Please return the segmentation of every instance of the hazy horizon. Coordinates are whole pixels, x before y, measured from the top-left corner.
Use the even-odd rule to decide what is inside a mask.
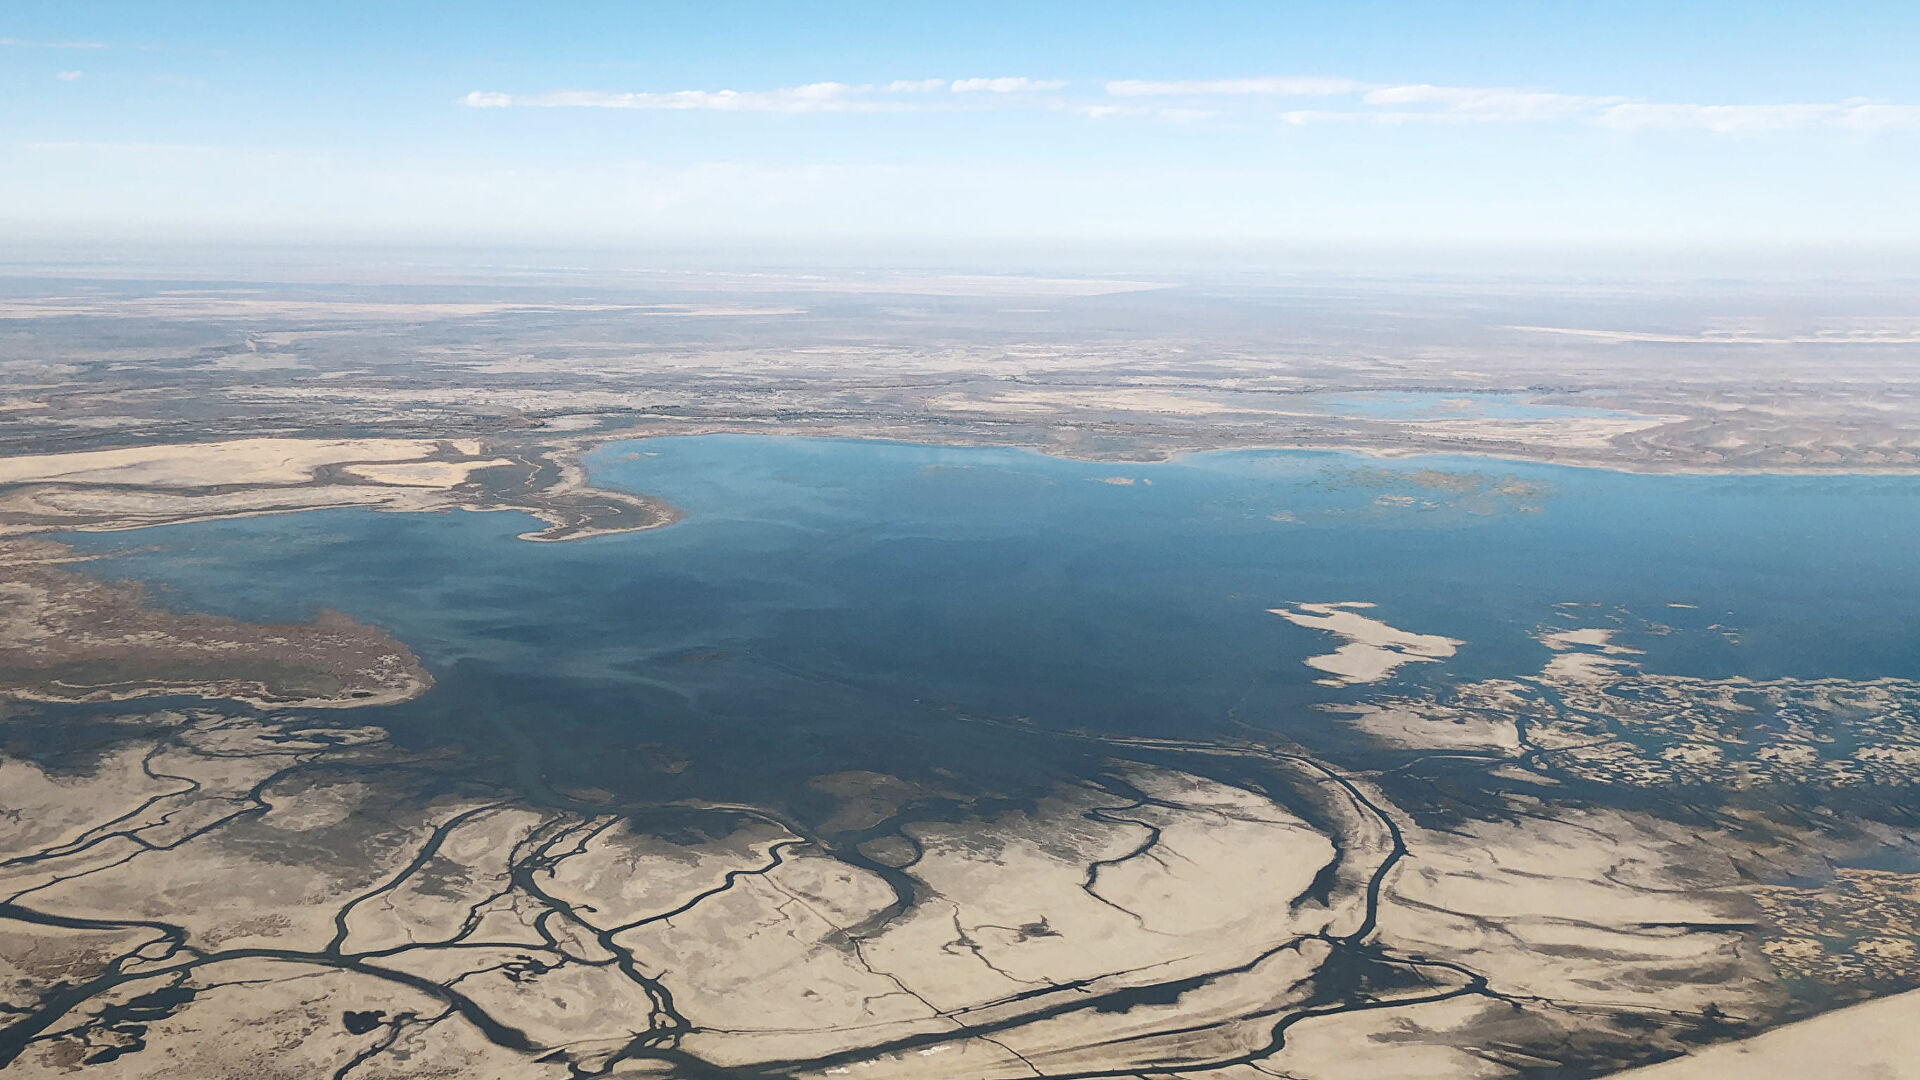
[[[1236,280],[1283,283],[1293,280],[1442,281],[1543,286],[1585,282],[1630,285],[1739,283],[1751,285],[1898,286],[1920,280],[1920,247],[1869,249],[1740,248],[1716,249],[1437,245],[1195,245],[1120,243],[873,242],[747,238],[702,242],[686,237],[612,243],[441,243],[183,235],[176,237],[14,235],[0,256],[0,278],[213,281],[394,285],[435,283],[646,285],[650,279],[678,274],[742,277],[758,274],[872,275],[876,274],[1142,278],[1170,284]]]
[[[1242,250],[1496,250],[1850,254],[1911,259],[1920,243],[1911,179],[1920,163],[1920,12],[1896,3],[1796,9],[1739,5],[1362,5],[1322,11],[1232,2],[1177,14],[1151,5],[970,5],[964,10],[855,4],[805,10],[760,3],[572,6],[532,17],[507,5],[349,5],[317,12],[202,2],[171,6],[15,4],[0,22],[0,226],[11,244],[71,238],[166,243],[195,238],[568,246],[715,243],[907,250],[958,246],[1182,248],[1229,257]]]

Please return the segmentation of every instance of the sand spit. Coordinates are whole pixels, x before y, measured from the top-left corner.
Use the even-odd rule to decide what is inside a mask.
[[[1441,636],[1412,633],[1357,613],[1375,606],[1368,602],[1340,602],[1332,603],[1298,603],[1289,608],[1267,609],[1298,626],[1332,633],[1347,642],[1330,654],[1311,657],[1304,661],[1310,667],[1329,673],[1329,677],[1315,681],[1328,686],[1345,686],[1377,682],[1389,676],[1400,665],[1417,662],[1435,662],[1451,656],[1466,642]]]

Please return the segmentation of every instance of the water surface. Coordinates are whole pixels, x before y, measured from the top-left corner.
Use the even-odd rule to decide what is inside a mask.
[[[1266,612],[1297,601],[1371,601],[1387,623],[1468,642],[1449,662],[1405,665],[1385,688],[1536,672],[1549,654],[1532,636],[1541,626],[1618,625],[1652,671],[1709,676],[1920,677],[1920,587],[1912,538],[1920,535],[1920,477],[1648,476],[1474,459],[1376,460],[1334,453],[1222,451],[1151,465],[1077,462],[1004,448],[948,448],[870,441],[704,436],[609,444],[588,459],[594,482],[667,498],[687,515],[671,528],[555,544],[518,542],[528,519],[511,513],[387,514],[347,509],[64,538],[105,557],[94,571],[147,580],[165,605],[260,620],[304,619],[324,605],[387,628],[420,654],[440,683],[419,701],[355,713],[414,741],[456,740],[517,755],[530,786],[641,783],[707,797],[752,797],[825,770],[865,767],[908,775],[940,770],[1011,790],[1073,765],[968,723],[973,716],[1079,730],[1208,737],[1249,725],[1344,754],[1359,752],[1313,705],[1379,691],[1318,686],[1303,660],[1338,643]]]

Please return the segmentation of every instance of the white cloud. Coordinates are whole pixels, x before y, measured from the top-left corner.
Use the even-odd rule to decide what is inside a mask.
[[[1920,130],[1920,106],[1887,104],[1855,104],[1842,106],[1832,122],[1839,127],[1865,131],[1892,130]]]
[[[55,78],[61,81],[74,81],[82,78],[83,72],[78,70],[64,70],[56,73]]]
[[[997,78],[971,78],[955,80],[950,86],[953,93],[981,92],[1006,93],[1028,91],[1044,91],[1061,89],[1067,85],[1066,80],[1036,80],[1025,77],[1001,77]]]
[[[529,107],[556,108],[594,108],[679,111],[698,110],[775,113],[900,111],[910,107],[903,103],[870,98],[873,86],[826,82],[767,91],[695,90],[656,92],[557,91],[531,95],[473,91],[460,100],[463,105],[478,108]]]
[[[1456,122],[1461,118],[1447,113],[1405,110],[1304,109],[1284,111],[1280,116],[1281,122],[1294,126],[1322,123],[1353,123],[1389,125],[1449,121]]]
[[[1415,84],[1374,88],[1361,95],[1362,104],[1373,106],[1435,106],[1442,115],[1449,114],[1463,118],[1518,121],[1562,118],[1589,113],[1596,109],[1624,102],[1622,97],[1601,97],[1501,88],[1477,88]]]
[[[1104,119],[1118,117],[1145,117],[1177,122],[1195,122],[1217,117],[1219,113],[1215,110],[1173,107],[1098,104],[1069,106],[1069,111],[1093,119]]]
[[[1677,104],[1637,101],[1618,95],[1572,94],[1525,88],[1373,83],[1326,76],[1270,76],[1213,80],[1121,80],[1104,83],[1105,95],[1044,95],[1068,86],[1067,80],[1009,77],[899,80],[870,85],[826,81],[769,90],[692,90],[625,92],[570,90],[523,94],[475,90],[459,100],[471,108],[522,107],[780,113],[884,113],[1039,108],[1097,119],[1133,117],[1185,122],[1214,119],[1278,121],[1285,124],[1354,123],[1381,125],[1555,122],[1596,126],[1621,131],[1666,130],[1748,135],[1819,127],[1870,133],[1920,130],[1920,106],[1857,101],[1804,104]],[[1324,107],[1272,111],[1265,99],[1291,97],[1330,99]],[[62,73],[59,78],[79,78],[79,72]]]
[[[1313,97],[1349,99],[1326,107],[1281,111],[1277,119],[1291,126],[1330,122],[1387,125],[1481,122],[1519,123],[1557,121],[1595,125],[1618,130],[1693,130],[1728,134],[1761,133],[1820,127],[1866,132],[1920,130],[1920,106],[1851,101],[1821,104],[1710,105],[1637,102],[1623,95],[1571,94],[1520,88],[1370,83],[1338,77],[1287,75],[1205,80],[1115,80],[1103,84],[1109,98],[1198,97],[1258,99],[1264,97]],[[1171,112],[1109,102],[1077,106],[1073,111],[1089,117],[1169,116]],[[1186,118],[1202,118],[1218,114],[1194,110]],[[1256,107],[1250,103],[1239,107],[1243,116]]]
[[[1277,76],[1233,79],[1170,81],[1127,80],[1110,81],[1105,84],[1107,92],[1115,96],[1268,95],[1275,96],[1332,96],[1353,94],[1370,89],[1370,85],[1343,78],[1308,76]]]
[[[579,90],[553,91],[526,95],[474,90],[460,99],[460,104],[474,108],[536,107],[541,108],[593,108],[678,111],[693,110],[788,113],[831,112],[901,112],[953,107],[915,98],[932,92],[1008,94],[1059,89],[1067,85],[1064,80],[1039,80],[1023,77],[898,80],[879,85],[820,82],[765,91],[687,90],[657,92],[618,92]]]
[[[1700,130],[1729,134],[1753,134],[1819,126],[1861,131],[1920,130],[1920,106],[1861,103],[1820,104],[1714,105],[1626,103],[1610,106],[1597,117],[1601,125],[1620,130]]]

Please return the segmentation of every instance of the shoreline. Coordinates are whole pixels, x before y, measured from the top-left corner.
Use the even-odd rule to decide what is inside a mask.
[[[574,430],[550,441],[530,437],[502,446],[500,437],[474,437],[476,461],[447,460],[448,467],[470,466],[474,475],[460,482],[439,485],[387,483],[354,472],[385,463],[352,461],[320,462],[302,482],[208,487],[205,495],[185,495],[181,486],[24,480],[0,486],[0,537],[65,532],[103,533],[318,510],[363,508],[381,512],[521,511],[545,525],[516,535],[529,542],[560,542],[662,528],[684,519],[684,512],[654,495],[593,485],[584,458],[618,443],[715,435],[831,440],[959,449],[1006,449],[1075,463],[1148,467],[1178,463],[1205,455],[1243,453],[1316,454],[1385,462],[1458,459],[1641,476],[1707,477],[1920,477],[1920,465],[1786,466],[1762,469],[1694,464],[1651,466],[1644,463],[1572,460],[1560,455],[1463,448],[1376,446],[1343,443],[1260,441],[1090,452],[1067,443],[934,432],[874,430],[872,424],[827,428],[783,422],[722,421],[674,425],[645,424],[584,432]],[[108,510],[56,510],[35,502],[48,496],[83,501],[89,493],[118,499],[227,500],[256,498],[254,505],[187,506],[141,514]],[[225,447],[239,440],[213,440],[118,448],[115,453],[151,448],[157,456],[178,456],[183,449]],[[473,476],[508,469],[525,470],[525,478],[495,486]],[[326,445],[339,439],[286,437],[272,442]],[[453,440],[420,438],[409,442],[447,446]],[[600,521],[625,515],[629,519],[608,527]],[[567,418],[604,416],[583,412]]]
[[[1335,441],[1304,441],[1259,440],[1202,445],[1181,445],[1161,451],[1096,453],[1076,452],[1071,446],[1030,440],[941,436],[937,431],[920,434],[886,431],[822,430],[794,425],[790,422],[723,421],[691,424],[687,430],[617,429],[567,441],[590,444],[578,453],[589,453],[603,443],[661,438],[724,434],[882,442],[953,448],[998,448],[1026,450],[1051,458],[1095,464],[1157,465],[1205,454],[1263,451],[1344,454],[1377,460],[1459,457],[1646,476],[1920,476],[1920,464],[1854,464],[1830,466],[1787,465],[1759,468],[1698,463],[1666,465],[1628,461],[1603,462],[1558,455],[1470,448],[1377,446]],[[593,416],[606,414],[582,413],[567,416]]]

